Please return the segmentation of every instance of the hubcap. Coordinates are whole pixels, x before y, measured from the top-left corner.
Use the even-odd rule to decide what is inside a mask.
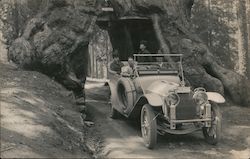
[[[143,112],[143,116],[142,125],[141,124],[142,129],[143,137],[147,139],[148,139],[149,129],[149,122],[147,117],[147,113],[145,109]]]

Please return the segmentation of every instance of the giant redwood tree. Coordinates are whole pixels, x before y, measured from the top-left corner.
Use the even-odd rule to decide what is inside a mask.
[[[95,0],[81,1],[59,0],[57,1],[53,0],[47,10],[37,15],[28,23],[22,36],[15,40],[9,51],[10,56],[14,62],[28,69],[33,68],[55,77],[60,82],[70,89],[72,81],[68,76],[73,73],[80,78],[87,75],[82,70],[86,69],[87,47],[97,18],[100,12],[98,5]],[[159,46],[163,49],[164,53],[180,53],[184,55],[184,68],[185,74],[191,85],[195,87],[199,86],[204,87],[209,91],[216,91],[227,94],[231,99],[237,103],[245,105],[250,104],[250,82],[244,77],[230,70],[223,68],[218,60],[208,48],[192,30],[190,22],[191,11],[194,0],[110,0],[110,4],[114,9],[115,14],[117,18],[125,16],[142,16],[151,19],[153,24],[152,28],[158,41]],[[227,52],[222,52],[223,56],[227,56]],[[73,87],[79,87],[76,83]],[[88,4],[92,4],[91,8]]]

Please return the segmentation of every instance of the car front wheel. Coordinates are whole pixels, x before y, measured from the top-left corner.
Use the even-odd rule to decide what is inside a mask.
[[[157,124],[155,116],[155,114],[152,108],[149,104],[145,104],[142,109],[141,112],[141,130],[143,139],[146,147],[150,149],[153,149],[155,147],[157,139]]]
[[[211,108],[211,119],[212,119],[211,123],[211,127],[204,127],[203,130],[203,134],[207,142],[208,143],[214,145],[216,145],[220,139],[221,137],[221,122],[222,118],[219,108],[216,104],[213,104]]]

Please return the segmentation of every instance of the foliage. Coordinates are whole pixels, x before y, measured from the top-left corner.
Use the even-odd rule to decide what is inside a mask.
[[[46,7],[48,1],[46,0],[35,0],[37,1],[31,0],[1,0],[0,3],[0,29],[3,33],[3,36],[7,45],[9,45],[17,38],[21,35],[23,31],[28,20],[32,18],[44,8]]]
[[[227,0],[229,1],[221,0],[216,1],[214,0],[208,0],[200,1],[196,0],[192,12],[192,22],[194,30],[207,45],[212,53],[213,52],[216,57],[218,57],[218,61],[225,67],[233,70],[236,64],[235,62],[237,58],[237,47],[236,40],[233,35],[236,33],[237,28],[233,24],[237,16],[233,13],[232,9],[233,0]]]
[[[0,1],[0,30],[1,30],[3,34],[4,42],[10,43],[11,38],[12,40],[16,38],[17,37],[14,25],[14,22],[11,17],[14,17],[13,12],[11,12],[14,8],[14,7],[10,2],[6,1]]]

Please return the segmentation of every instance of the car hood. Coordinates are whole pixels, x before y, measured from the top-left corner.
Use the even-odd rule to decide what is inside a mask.
[[[190,87],[184,87],[179,85],[179,83],[169,81],[165,80],[159,80],[155,81],[151,84],[150,85],[146,90],[146,94],[153,93],[163,96],[167,96],[170,92],[183,93],[190,93],[191,91]]]
[[[147,90],[150,85],[156,81],[167,81],[176,83],[180,83],[180,78],[178,76],[172,75],[166,75],[168,76],[162,75],[164,76],[142,76],[135,79],[135,82],[139,84],[142,88],[143,90]]]

